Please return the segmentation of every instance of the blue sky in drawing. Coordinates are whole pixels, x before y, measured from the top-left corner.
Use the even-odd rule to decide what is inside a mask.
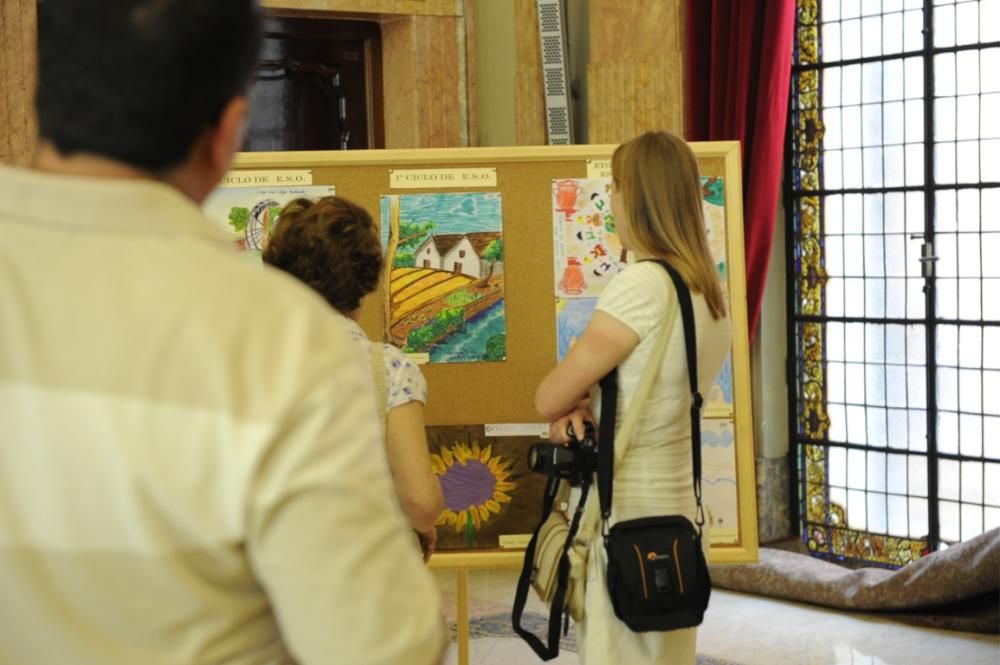
[[[432,193],[400,195],[400,218],[404,221],[420,223],[431,221],[435,223],[434,233],[463,233],[483,231],[502,231],[501,197],[499,193],[491,192],[474,192],[472,193]],[[389,196],[382,195],[380,203],[380,214],[383,221],[387,220],[389,211]],[[388,241],[388,223],[381,223],[383,245]]]

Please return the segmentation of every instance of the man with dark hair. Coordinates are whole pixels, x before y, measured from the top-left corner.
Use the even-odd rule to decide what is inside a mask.
[[[223,175],[242,140],[247,93],[260,40],[261,17],[255,0],[39,0],[39,147],[32,170],[0,169],[0,485],[0,664],[142,664],[437,663],[444,643],[438,596],[392,494],[369,378],[339,317],[297,280],[241,260],[197,208]]]

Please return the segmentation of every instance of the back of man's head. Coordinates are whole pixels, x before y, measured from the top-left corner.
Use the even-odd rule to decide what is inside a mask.
[[[37,101],[40,136],[64,156],[90,154],[119,161],[152,173],[162,173],[184,163],[202,133],[216,124],[228,102],[247,93],[261,41],[261,18],[257,0],[82,0],[39,0],[39,75]]]

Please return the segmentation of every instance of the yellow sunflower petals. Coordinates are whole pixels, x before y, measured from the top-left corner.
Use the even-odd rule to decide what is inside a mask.
[[[501,510],[501,505],[496,501],[492,499],[487,499],[483,505],[492,513],[498,514]]]
[[[508,503],[512,501],[512,498],[508,495],[504,493],[499,491],[495,491],[493,496],[493,500],[499,503]]]
[[[472,516],[474,528],[478,531],[481,526],[480,514],[476,506],[470,506],[469,512]]]
[[[479,461],[486,465],[491,459],[491,455],[492,447],[493,446],[489,445],[482,449],[479,455]]]
[[[517,486],[516,483],[510,482],[502,481],[495,484],[495,490],[504,491],[514,490]]]

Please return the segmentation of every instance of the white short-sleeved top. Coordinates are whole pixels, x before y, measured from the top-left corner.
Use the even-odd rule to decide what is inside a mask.
[[[427,386],[426,381],[418,365],[409,358],[398,348],[391,344],[383,343],[383,363],[385,368],[387,400],[386,411],[410,402],[416,401],[426,404],[427,396]],[[350,336],[370,355],[373,343],[356,322],[348,319],[347,325]]]
[[[662,510],[686,511],[693,507],[691,447],[689,410],[690,395],[683,329],[678,308],[677,315],[658,375],[643,410],[623,462],[616,471],[615,508],[619,519],[655,514]],[[656,338],[665,322],[668,303],[678,296],[666,272],[659,264],[647,261],[629,265],[611,281],[598,300],[596,308],[622,322],[640,337],[638,345],[619,367],[619,390],[616,423],[620,426],[654,347]],[[717,378],[731,345],[731,331],[729,317],[714,320],[703,296],[692,292],[697,342],[699,388],[705,395]],[[599,398],[595,394],[595,413],[599,413]]]

